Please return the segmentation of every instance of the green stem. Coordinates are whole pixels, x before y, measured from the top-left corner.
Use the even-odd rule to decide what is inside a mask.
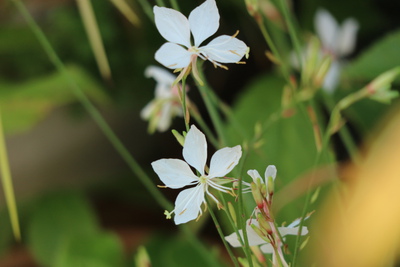
[[[165,7],[166,6],[164,0],[156,0],[157,5],[161,7]]]
[[[21,236],[18,216],[18,212],[14,193],[10,169],[4,133],[1,110],[0,112],[0,166],[2,179],[2,183],[7,205],[10,216],[10,219],[15,239],[19,241],[21,240]]]
[[[220,140],[221,144],[222,147],[226,145],[227,141],[225,133],[223,128],[223,124],[221,118],[215,105],[213,102],[211,92],[211,88],[206,84],[208,83],[204,82],[204,85],[200,85],[195,78],[196,82],[203,100],[205,104],[212,121]],[[200,77],[202,81],[204,81],[204,77],[203,73],[199,67],[199,71],[198,72]]]
[[[27,10],[23,3],[19,0],[12,0],[29,25],[41,44],[43,48],[56,68],[64,77],[73,92],[82,105],[87,111],[116,150],[135,174],[158,203],[162,207],[168,210],[171,210],[173,206],[171,202],[155,187],[151,179],[144,171],[132,156],[113,131],[104,119],[101,114],[85,95],[82,90],[70,76],[62,62],[59,58],[46,37]]]
[[[289,11],[286,0],[279,0],[280,7],[287,25],[288,27],[290,37],[295,50],[298,60],[300,67],[302,64],[302,51],[301,44],[297,36],[295,28],[292,20],[290,16]]]
[[[189,115],[186,103],[186,90],[185,86],[186,80],[186,76],[184,76],[181,81],[181,97],[182,101],[181,101],[183,113],[184,115],[184,121],[186,129],[186,132],[188,132],[190,127],[189,126],[189,120],[188,115]]]
[[[172,8],[178,11],[180,11],[180,9],[177,1],[175,0],[170,0],[170,1]]]
[[[147,0],[138,0],[138,1],[141,6],[143,10],[149,18],[150,20],[154,22],[154,16],[152,7]]]
[[[231,249],[229,245],[226,241],[220,225],[216,217],[212,208],[209,208],[209,212],[219,234],[222,241],[232,261],[236,267],[239,267],[239,264]],[[210,206],[209,203],[209,202],[206,198],[207,205]]]

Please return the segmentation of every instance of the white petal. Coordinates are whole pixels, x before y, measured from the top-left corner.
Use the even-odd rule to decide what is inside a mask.
[[[215,0],[208,0],[204,2],[204,3],[197,7],[190,13],[189,18],[190,28],[194,38],[195,46],[199,47],[202,42],[209,37],[215,33],[219,27],[219,18],[220,18],[216,4]]]
[[[336,55],[341,57],[349,55],[354,50],[356,41],[356,37],[359,26],[358,22],[354,19],[350,18],[344,21],[342,25],[341,29],[338,34],[336,44]]]
[[[181,13],[173,9],[162,7],[154,6],[153,10],[155,17],[155,23],[157,28],[160,33],[167,41],[183,45],[190,48],[190,28],[189,23],[186,17]]]
[[[199,48],[200,52],[207,58],[211,59],[213,61],[220,63],[235,63],[240,61],[247,52],[248,48],[244,42],[238,39],[231,36],[226,35],[222,35],[214,39],[209,43],[205,46]]]
[[[181,160],[177,159],[161,159],[151,163],[153,169],[157,174],[162,182],[168,187],[173,188],[180,188],[188,185],[198,181],[198,176],[194,175],[187,163]]]
[[[338,24],[334,17],[327,11],[324,9],[318,9],[315,19],[315,27],[317,34],[321,40],[322,44],[325,49],[329,49],[331,52],[335,51],[335,41],[337,37],[337,33],[339,28]]]
[[[175,215],[174,220],[177,225],[196,219],[201,213],[201,205],[204,201],[204,186],[200,185],[193,188],[186,189],[179,193],[175,202]]]
[[[174,116],[174,114],[172,114],[172,106],[170,102],[166,102],[168,103],[164,103],[161,110],[159,115],[159,119],[157,127],[157,130],[161,132],[164,132],[169,129],[170,125],[171,125],[172,119]]]
[[[282,237],[288,235],[297,235],[299,230],[299,227],[292,227],[294,228],[288,227],[278,227],[278,229]],[[304,226],[303,225],[301,235],[305,235],[308,234],[308,228]]]
[[[267,181],[268,177],[272,177],[273,179],[274,180],[275,180],[277,172],[277,170],[275,166],[274,165],[270,165],[266,168],[265,175],[265,183],[269,182]]]
[[[237,146],[231,148],[229,147],[223,148],[215,152],[211,159],[210,164],[210,168],[208,177],[210,178],[221,177],[225,176],[227,174],[237,165],[242,154],[241,146],[237,144]]]
[[[260,237],[252,228],[249,224],[251,220],[247,220],[246,224],[246,228],[248,239],[249,244],[250,246],[254,246],[263,244],[268,243]],[[230,235],[225,237],[225,239],[231,246],[235,247],[239,247],[241,246],[240,242],[236,233],[235,232]],[[242,239],[243,237],[243,231],[239,229],[239,233],[241,237]],[[256,225],[258,228],[258,223],[254,220],[252,220],[252,224]]]
[[[141,111],[140,115],[143,120],[148,120],[151,116],[153,112],[153,111],[156,107],[155,108],[156,103],[157,102],[153,100],[147,104]]]
[[[256,184],[258,177],[262,183],[262,179],[258,171],[256,170],[248,170],[247,173],[250,177],[251,175],[251,177]]]
[[[265,254],[270,254],[274,253],[274,249],[272,245],[270,243],[268,244],[267,244],[260,246],[260,250]]]
[[[155,66],[150,66],[145,69],[145,76],[148,78],[154,78],[158,84],[159,83],[165,85],[171,86],[174,81],[175,81],[176,77],[168,71],[163,68]]]
[[[201,175],[204,175],[204,170],[207,158],[207,145],[205,135],[194,125],[192,125],[186,136],[185,141],[183,148],[183,156],[187,163],[193,167],[198,171],[199,171]]]
[[[155,58],[157,61],[166,67],[172,69],[183,68],[189,65],[191,58],[192,53],[191,53],[179,45],[172,43],[165,43],[156,51]]]
[[[334,91],[339,83],[340,79],[341,67],[342,69],[340,62],[339,62],[336,60],[332,61],[332,62],[329,70],[325,77],[323,84],[323,89],[328,92],[331,93]]]

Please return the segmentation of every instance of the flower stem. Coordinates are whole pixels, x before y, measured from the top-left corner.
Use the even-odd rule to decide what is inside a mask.
[[[3,125],[1,111],[0,112],[0,167],[1,171],[2,183],[7,205],[10,216],[10,219],[14,236],[17,241],[20,241],[21,237],[20,228],[19,224],[18,213],[13,187],[10,168],[8,158],[6,145]]]
[[[170,1],[172,8],[178,11],[180,11],[180,9],[177,1],[175,0],[170,0]]]
[[[43,32],[34,20],[24,5],[20,0],[13,0],[13,2],[22,15],[26,20],[31,29],[38,39],[43,48],[47,54],[50,60],[56,68],[64,77],[73,93],[91,116],[103,133],[130,168],[158,203],[162,207],[170,211],[173,207],[172,203],[155,187],[151,179],[144,171],[132,156],[104,119],[98,110],[90,101],[79,86],[70,76],[64,65],[54,50]]]
[[[222,241],[231,259],[235,266],[235,267],[239,267],[239,264],[231,249],[229,245],[226,241],[220,225],[216,217],[212,208],[209,208],[209,212],[219,234]],[[210,206],[210,204],[207,198],[206,199],[207,206],[211,207]]]
[[[185,127],[186,128],[186,132],[188,132],[190,127],[189,126],[190,115],[188,109],[187,110],[186,97],[186,76],[184,76],[181,81],[181,87],[180,91],[182,108],[183,112]]]
[[[196,80],[197,86],[199,89],[201,95],[205,104],[214,126],[219,138],[221,147],[225,146],[227,143],[227,141],[223,127],[223,124],[219,113],[216,107],[215,101],[212,100],[211,88],[208,86],[206,82],[204,82],[204,85],[200,85],[198,81],[195,79],[193,80]],[[202,71],[201,68],[198,68],[198,73],[202,81],[205,81],[204,76]]]

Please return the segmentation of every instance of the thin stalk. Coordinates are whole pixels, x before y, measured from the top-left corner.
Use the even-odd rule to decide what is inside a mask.
[[[175,0],[170,0],[170,1],[172,8],[178,11],[180,11],[180,9],[177,1]]]
[[[151,179],[144,171],[132,156],[104,119],[98,109],[94,106],[83,92],[79,85],[72,79],[62,62],[59,58],[46,37],[27,10],[23,3],[19,0],[13,0],[14,3],[27,22],[38,39],[49,58],[56,68],[64,77],[73,92],[82,105],[92,117],[109,141],[127,164],[132,171],[139,179],[160,206],[168,210],[172,209],[173,205],[154,185]]]
[[[21,236],[18,216],[18,212],[13,187],[11,174],[8,157],[6,145],[3,125],[1,111],[0,112],[0,167],[1,171],[2,183],[7,205],[8,211],[9,211],[11,224],[14,236],[17,241],[21,241]]]
[[[152,7],[147,0],[138,0],[138,1],[146,15],[147,15],[152,22],[154,22],[154,16]]]
[[[223,126],[222,120],[214,103],[213,102],[211,92],[210,94],[211,89],[207,84],[205,81],[203,86],[199,84],[196,79],[193,80],[196,80],[197,86],[199,90],[207,109],[212,121],[220,140],[221,145],[222,147],[226,145],[227,141]],[[198,68],[199,71],[198,71],[200,78],[204,81],[204,76],[202,71],[201,68]]]
[[[209,212],[219,234],[222,241],[231,259],[235,266],[235,267],[239,267],[240,266],[229,245],[226,241],[220,225],[212,209],[210,207]],[[207,198],[206,199],[207,204],[209,207],[209,202]]]
[[[165,7],[166,6],[164,0],[156,0],[157,5],[161,7]]]
[[[199,113],[197,109],[191,108],[190,109],[190,113],[194,118],[196,120],[200,127],[206,135],[208,139],[213,145],[213,146],[217,148],[219,145],[218,141],[214,134],[213,134],[211,130],[205,122]]]
[[[184,116],[184,121],[186,129],[187,133],[188,132],[190,127],[189,126],[189,114],[186,103],[186,90],[185,86],[186,81],[186,77],[183,77],[181,81],[181,100],[182,108]]]
[[[292,41],[300,67],[302,65],[301,54],[302,56],[302,51],[301,44],[296,33],[293,22],[290,16],[289,11],[286,0],[279,0],[280,7],[289,30],[289,35]]]

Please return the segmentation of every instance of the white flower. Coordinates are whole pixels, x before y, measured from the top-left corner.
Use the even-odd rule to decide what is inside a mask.
[[[250,225],[252,224],[258,228],[260,227],[257,221],[253,219],[246,220],[246,228],[249,246],[260,246],[261,251],[264,253],[273,253],[274,251],[273,246],[267,241],[259,236],[253,229]],[[278,227],[278,230],[282,238],[287,235],[298,235],[300,219],[297,219],[287,226]],[[241,246],[240,242],[236,233],[232,233],[231,235],[225,237],[225,239],[231,246],[235,247],[239,247]],[[309,233],[307,227],[303,226],[302,228],[301,235],[305,235]],[[239,229],[239,234],[243,240],[243,231]]]
[[[164,69],[154,66],[149,66],[145,71],[145,76],[154,78],[157,82],[155,92],[155,98],[142,109],[141,114],[142,119],[150,121],[149,128],[149,132],[153,133],[156,129],[161,132],[165,131],[170,127],[172,120],[175,116],[183,116],[182,108],[179,100],[178,89],[178,85],[172,86],[176,78],[176,77]]]
[[[153,168],[161,180],[167,187],[174,188],[182,188],[189,185],[196,185],[180,192],[175,202],[175,209],[171,212],[166,214],[168,219],[174,211],[175,215],[174,220],[176,224],[186,223],[199,217],[202,213],[201,206],[205,201],[205,192],[218,203],[218,201],[209,191],[209,186],[220,191],[228,193],[231,189],[221,185],[218,178],[223,177],[231,171],[237,164],[242,154],[241,146],[227,147],[221,149],[215,152],[211,159],[210,164],[209,173],[205,174],[205,169],[207,157],[207,146],[206,139],[203,133],[198,130],[196,126],[192,125],[186,136],[183,148],[183,157],[185,161],[177,159],[161,159],[152,163]],[[196,169],[200,176],[194,174],[190,167],[191,166]]]
[[[185,73],[191,63],[195,75],[197,74],[195,65],[197,57],[210,61],[216,66],[224,67],[220,63],[238,63],[244,55],[248,53],[248,48],[245,43],[234,36],[223,35],[215,38],[205,46],[201,46],[202,42],[215,33],[219,27],[219,15],[215,0],[207,0],[191,12],[188,19],[181,13],[173,9],[155,6],[154,9],[156,27],[160,33],[168,42],[161,46],[155,55],[155,59],[164,66],[171,69],[186,69],[182,71],[182,75]],[[192,45],[191,38],[191,32],[193,36],[194,45]]]
[[[275,166],[274,165],[270,165],[266,168],[265,175],[265,184],[268,184],[268,178],[271,177],[272,177],[273,180],[275,180],[277,172],[277,170]],[[260,179],[262,183],[263,181],[260,175],[257,170],[248,170],[247,174],[252,177],[253,181],[256,183],[257,183],[257,179]]]
[[[346,19],[340,26],[333,16],[329,12],[324,9],[319,9],[316,14],[314,23],[317,34],[322,43],[323,49],[323,53],[330,54],[333,58],[330,69],[327,74],[324,81],[323,88],[330,92],[331,92],[337,87],[343,63],[341,61],[342,58],[347,56],[352,53],[355,47],[356,35],[359,27],[358,23],[355,19],[351,18]]]

